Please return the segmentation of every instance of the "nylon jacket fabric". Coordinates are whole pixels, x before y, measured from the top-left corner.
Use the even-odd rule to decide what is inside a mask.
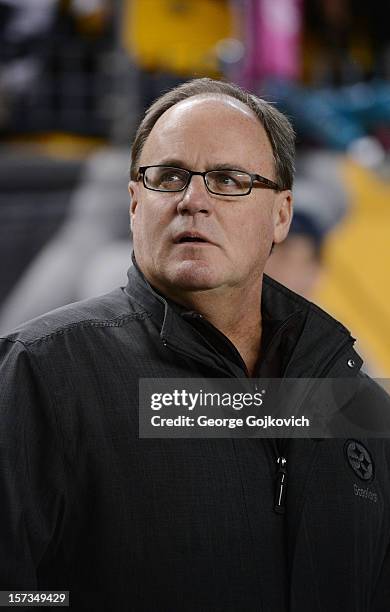
[[[389,442],[381,439],[362,440],[375,465],[375,479],[367,485],[377,501],[354,492],[364,486],[345,459],[345,440],[290,440],[288,446],[289,479],[285,515],[274,512],[276,459],[280,450],[276,441],[256,439],[138,439],[138,378],[143,377],[246,377],[245,367],[237,351],[214,327],[152,291],[135,267],[131,267],[127,287],[98,298],[66,306],[20,327],[0,342],[0,496],[0,589],[69,589],[72,610],[105,610],[309,612],[384,612],[390,608],[390,539]],[[258,376],[317,377],[359,377],[381,403],[387,400],[376,385],[358,372],[362,362],[353,349],[353,340],[347,330],[322,310],[265,277],[262,298],[263,321],[267,321]]]

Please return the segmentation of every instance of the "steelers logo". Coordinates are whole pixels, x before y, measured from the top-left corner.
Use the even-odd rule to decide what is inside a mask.
[[[372,480],[374,476],[374,464],[369,452],[362,443],[354,440],[348,440],[345,446],[345,450],[347,461],[354,472],[361,480],[368,481]]]

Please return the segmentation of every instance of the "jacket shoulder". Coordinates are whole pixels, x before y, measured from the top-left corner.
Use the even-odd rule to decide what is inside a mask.
[[[145,318],[150,314],[119,288],[104,295],[69,304],[49,312],[22,324],[7,334],[3,335],[0,339],[7,340],[11,342],[19,342],[26,345],[30,345],[37,341],[63,334],[75,329],[121,326],[129,321]]]

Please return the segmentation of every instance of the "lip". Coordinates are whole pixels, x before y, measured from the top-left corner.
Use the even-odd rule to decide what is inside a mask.
[[[175,236],[173,240],[174,244],[183,245],[195,245],[199,246],[214,245],[214,243],[208,239],[205,235],[199,232],[195,231],[186,231],[180,233]],[[189,238],[198,239],[201,241],[187,241],[181,242],[184,238]]]

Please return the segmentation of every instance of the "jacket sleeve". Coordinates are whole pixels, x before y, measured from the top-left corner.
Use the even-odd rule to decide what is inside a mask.
[[[388,437],[390,433],[390,397],[384,388],[364,373],[360,373],[356,378],[350,379],[341,378],[334,381],[334,395],[336,405],[342,407],[333,420],[333,432],[339,437],[352,437],[379,438]]]
[[[0,340],[0,544],[0,589],[38,589],[39,564],[53,551],[64,501],[63,485],[64,481],[60,439],[57,434],[56,420],[49,396],[39,372],[39,362],[33,359],[22,342],[6,340]]]

